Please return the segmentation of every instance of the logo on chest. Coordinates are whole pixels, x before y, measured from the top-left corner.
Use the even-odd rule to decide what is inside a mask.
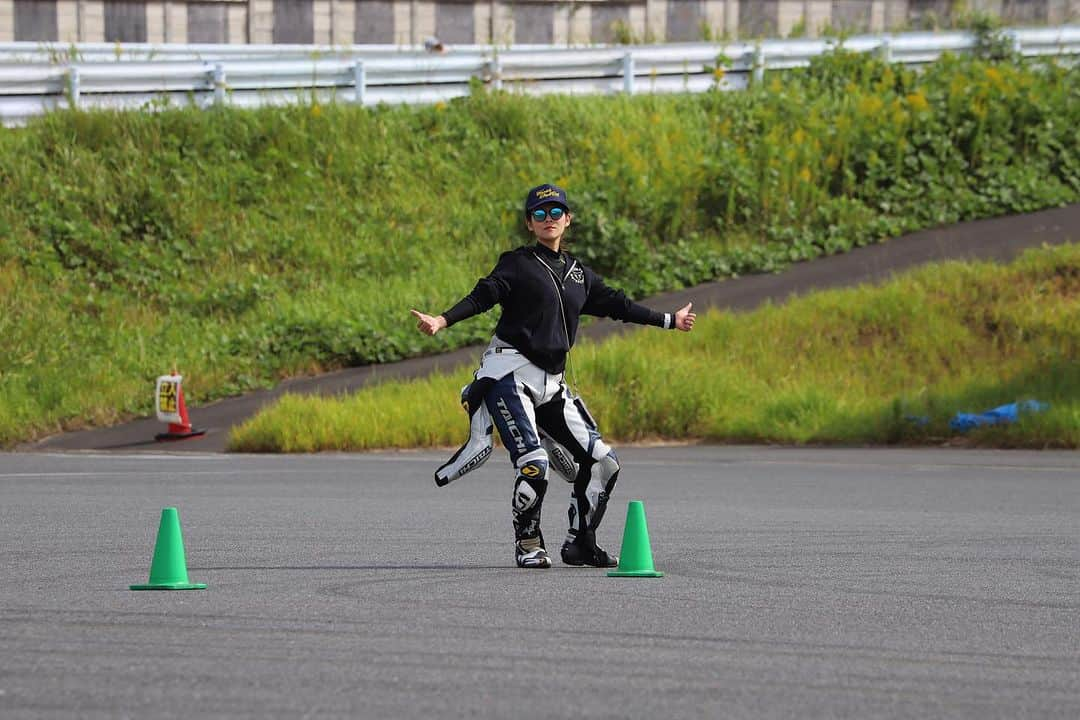
[[[580,267],[576,267],[572,269],[568,276],[569,279],[578,284],[584,284],[584,275],[583,271]]]

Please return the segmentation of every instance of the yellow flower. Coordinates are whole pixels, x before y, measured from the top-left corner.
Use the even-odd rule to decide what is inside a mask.
[[[805,141],[806,137],[806,133],[801,128],[797,128],[792,137],[792,143],[797,146],[802,145]]]
[[[834,154],[829,154],[826,158],[825,163],[827,168],[831,171],[835,170],[839,164],[839,158]]]
[[[910,107],[917,112],[922,112],[929,109],[929,104],[926,98],[923,94],[921,90],[908,94],[906,98]]]
[[[883,107],[884,103],[879,97],[871,95],[861,97],[858,104],[858,111],[861,116],[866,117],[875,117],[879,114]]]
[[[440,112],[446,110],[447,106],[445,102],[440,101],[436,102],[434,106],[435,110]]]
[[[798,176],[802,181],[807,183],[811,182],[812,177],[809,168],[804,167],[799,170]]]
[[[321,117],[322,113],[322,107],[318,104],[313,104],[311,108],[311,116],[316,118]]]
[[[723,67],[717,66],[713,71],[714,81],[718,83],[722,80],[726,73],[726,71]]]
[[[882,89],[889,89],[895,84],[895,75],[891,68],[886,67],[882,74],[882,77],[878,86]]]
[[[908,121],[908,115],[904,108],[903,103],[899,98],[895,98],[890,104],[890,109],[893,125],[896,127],[901,127]]]
[[[985,71],[987,77],[991,82],[991,83],[1000,88],[1003,84],[1003,77],[1001,71],[993,67],[988,67]]]
[[[957,96],[963,94],[966,88],[966,84],[963,77],[957,76],[952,79],[950,83],[950,96]]]

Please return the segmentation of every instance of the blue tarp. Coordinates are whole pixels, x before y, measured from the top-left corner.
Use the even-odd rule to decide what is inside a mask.
[[[1045,411],[1050,405],[1034,400],[1028,400],[1018,403],[1013,403],[997,407],[979,414],[965,413],[957,413],[950,422],[950,427],[955,430],[963,432],[976,427],[1015,422],[1021,413],[1033,413]]]

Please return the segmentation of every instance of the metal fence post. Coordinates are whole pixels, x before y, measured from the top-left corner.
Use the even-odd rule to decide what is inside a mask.
[[[1017,55],[1022,55],[1022,44],[1018,35],[1016,32],[1010,32],[1011,45],[1013,52]]]
[[[763,82],[766,62],[765,55],[762,45],[758,44],[754,49],[753,58],[753,65],[752,76],[755,83]]]
[[[354,97],[356,103],[364,106],[366,98],[366,71],[362,60],[357,60],[354,65],[353,70],[355,94]]]
[[[633,56],[631,52],[623,54],[622,61],[623,90],[626,94],[633,95],[635,91],[634,81],[635,65]]]
[[[80,78],[78,66],[70,66],[68,76],[69,104],[72,109],[78,108],[80,103]]]
[[[880,59],[887,64],[891,64],[893,56],[892,52],[891,39],[890,37],[884,37],[878,49]]]
[[[226,97],[226,79],[224,67],[222,63],[216,63],[213,71],[214,93],[214,105],[223,105]]]
[[[501,61],[498,55],[494,55],[490,61],[489,66],[489,72],[491,79],[493,89],[498,90],[502,90],[502,68]]]

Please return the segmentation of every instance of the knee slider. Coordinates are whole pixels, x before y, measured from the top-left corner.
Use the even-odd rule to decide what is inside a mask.
[[[617,479],[620,467],[617,457],[613,451],[609,451],[608,454],[597,463],[598,477],[606,492],[610,493]]]
[[[594,465],[592,476],[585,493],[588,504],[588,510],[586,520],[590,527],[598,525],[604,514],[608,500],[616,484],[620,467],[614,452],[610,452]]]
[[[542,500],[547,488],[548,482],[547,478],[548,464],[546,460],[532,460],[522,465],[515,483],[513,502],[514,509],[518,512],[525,512],[537,506]]]
[[[545,436],[542,440],[541,444],[548,456],[550,467],[568,483],[574,483],[578,470],[578,465],[570,453],[564,446]]]

